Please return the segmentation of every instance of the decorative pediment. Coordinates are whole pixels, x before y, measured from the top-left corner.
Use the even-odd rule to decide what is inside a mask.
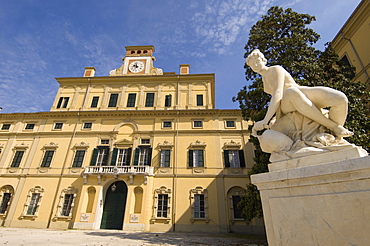
[[[133,142],[129,140],[125,139],[121,140],[120,140],[116,142],[115,143],[114,145],[118,147],[120,146],[122,147],[127,146],[125,147],[130,146],[134,145],[133,144]]]
[[[206,143],[204,142],[199,141],[201,140],[196,140],[196,141],[190,144],[190,148],[204,148],[206,147]]]
[[[44,149],[54,149],[58,148],[58,144],[57,144],[54,142],[50,142],[49,144],[45,144],[44,147]]]
[[[16,149],[26,149],[30,146],[29,145],[24,143],[23,141],[21,144],[18,144],[13,147]]]
[[[162,142],[164,143],[158,143],[158,146],[156,146],[160,149],[164,149],[168,148],[166,149],[173,148],[174,146],[174,144],[169,142],[170,141],[166,140],[164,141]]]
[[[76,148],[88,148],[89,146],[89,144],[82,141],[79,143],[77,143],[73,146]]]
[[[240,149],[241,145],[240,142],[236,142],[232,140],[229,142],[225,142],[223,148],[226,149]]]

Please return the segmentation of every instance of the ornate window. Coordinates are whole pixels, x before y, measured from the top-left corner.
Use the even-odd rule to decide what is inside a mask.
[[[196,220],[200,220],[204,221],[208,223],[210,221],[208,215],[208,194],[207,190],[199,186],[194,189],[190,189],[190,196],[191,202],[190,200],[191,205],[192,215],[191,221],[192,223]]]
[[[24,143],[22,143],[17,145],[13,148],[14,154],[10,167],[14,167],[17,168],[19,167],[21,163],[26,150],[27,150],[28,147],[29,146]]]
[[[205,161],[205,157],[204,150],[206,146],[206,144],[205,143],[198,140],[190,144],[188,154],[188,163],[189,167],[204,167]]]
[[[232,187],[228,192],[229,203],[230,213],[231,222],[234,223],[239,220],[243,221],[244,220],[241,215],[241,211],[237,206],[243,196],[245,196],[245,191],[243,188],[239,187]]]
[[[171,155],[172,149],[174,145],[168,141],[166,139],[163,143],[159,143],[158,146],[158,147],[160,154],[159,166],[162,167],[170,167],[171,165]]]
[[[23,219],[25,217],[30,217],[34,219],[38,216],[39,207],[40,207],[43,194],[44,194],[44,189],[39,186],[37,186],[35,187],[30,189],[30,190],[27,197],[26,202],[24,206],[24,209],[20,217],[20,219]]]
[[[14,194],[14,190],[12,186],[7,185],[7,186],[2,187],[0,191],[0,216],[5,216],[6,214],[12,198]]]
[[[224,157],[224,161],[225,167],[237,168],[241,168],[245,167],[245,163],[244,152],[239,148],[241,147],[240,143],[237,143],[232,140],[230,142],[226,143],[224,143],[224,148],[223,146],[224,151],[223,155]]]
[[[82,142],[78,144],[75,144],[74,149],[75,153],[73,161],[72,167],[82,167],[83,165],[83,163],[85,156],[87,148],[88,150],[89,144],[85,143],[86,142]]]
[[[41,163],[40,167],[50,167],[55,151],[58,147],[58,144],[54,143],[55,142],[50,142],[50,143],[45,145],[43,149],[44,151],[44,156]]]
[[[166,223],[169,223],[170,219],[170,209],[171,193],[172,193],[171,189],[168,189],[164,186],[159,187],[161,188],[155,189],[154,198],[155,199],[154,204],[153,217],[150,221],[154,222],[157,220],[165,220]]]
[[[74,205],[75,198],[78,192],[78,189],[71,186],[69,188],[63,189],[61,194],[60,199],[55,217],[55,219],[61,218],[69,220],[72,219],[72,212]]]

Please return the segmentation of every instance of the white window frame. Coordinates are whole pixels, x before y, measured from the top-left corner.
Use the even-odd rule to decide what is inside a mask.
[[[142,166],[147,165],[149,157],[149,148],[145,148],[147,147],[143,148],[140,148],[138,163],[139,166]]]
[[[99,149],[96,161],[96,166],[102,166],[104,159],[105,161],[105,156],[108,155],[109,149],[103,148],[99,148]]]
[[[192,127],[196,129],[202,129],[203,127],[203,120],[193,120],[192,123]],[[195,122],[201,122],[201,126],[195,126]]]
[[[10,131],[10,129],[12,126],[12,124],[10,123],[3,123],[0,130],[3,131]],[[7,129],[3,129],[4,125],[9,125],[9,128]]]
[[[127,164],[125,165],[122,164],[124,163],[129,163],[130,161],[131,160],[127,160],[128,154],[128,148],[118,148],[116,164],[116,166],[127,166]]]
[[[85,130],[92,130],[93,124],[93,122],[83,122],[82,129]],[[91,126],[90,127],[86,127],[86,124],[91,124]]]
[[[67,221],[69,221],[72,219],[73,215],[73,210],[75,203],[76,198],[78,191],[78,189],[72,186],[62,190],[59,202],[56,213],[54,217],[54,219],[63,219]],[[63,215],[62,214],[64,207],[65,199],[66,195],[72,195],[73,197],[73,199],[70,205],[69,212],[69,213],[67,216]]]
[[[169,223],[169,222],[171,219],[171,204],[172,190],[165,187],[166,186],[162,186],[159,188],[154,190],[154,202],[153,213],[151,221],[153,223],[157,221],[162,222]],[[159,195],[167,195],[168,202],[167,205],[167,217],[158,217],[159,197]]]
[[[166,120],[162,121],[162,128],[165,129],[172,129],[173,123],[173,122],[169,120]],[[164,125],[167,124],[168,124],[169,122],[169,126]]]
[[[23,130],[26,131],[34,131],[36,126],[36,123],[31,122],[27,122],[29,123],[26,123]],[[28,126],[31,126],[32,124],[32,128],[27,129]]]
[[[239,150],[234,150],[230,149],[232,150],[228,150],[228,155],[230,166],[230,168],[238,168],[242,167],[240,165],[239,153]]]
[[[199,186],[194,189],[191,189],[190,192],[190,201],[191,213],[191,217],[190,221],[193,223],[196,221],[204,221],[207,223],[209,223],[210,219],[209,220],[208,201],[208,193],[207,189],[203,189],[203,188]],[[194,216],[196,207],[195,200],[196,195],[204,195],[204,218],[195,218]]]
[[[234,120],[225,120],[225,128],[231,129],[229,128],[235,129],[236,127],[236,121]],[[227,126],[228,122],[233,122],[233,126],[228,126],[228,124]]]
[[[62,122],[55,122],[53,128],[53,130],[60,130],[58,131],[62,130],[62,129],[64,125],[64,123]],[[61,127],[59,128],[57,128],[57,124],[61,124]]]
[[[39,186],[35,186],[35,187],[30,189],[28,194],[26,200],[23,211],[20,217],[18,218],[22,219],[26,218],[30,218],[34,219],[38,217],[38,213],[41,205],[42,198],[44,193],[44,189]],[[39,194],[38,202],[36,204],[36,209],[34,214],[32,215],[27,214],[28,209],[31,204],[30,205],[33,195],[34,194]]]

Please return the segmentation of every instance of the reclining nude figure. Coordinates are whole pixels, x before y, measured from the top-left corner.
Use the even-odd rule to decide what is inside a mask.
[[[330,130],[337,139],[341,139],[353,135],[352,132],[343,127],[345,122],[348,110],[348,101],[345,94],[332,88],[324,87],[310,87],[298,85],[287,71],[282,67],[278,65],[267,67],[266,65],[267,61],[262,53],[257,49],[252,51],[250,55],[246,59],[246,63],[254,72],[259,73],[262,77],[264,91],[272,96],[270,102],[269,106],[264,119],[255,123],[253,129],[258,131],[268,127],[269,122],[276,113],[279,118],[280,114],[284,115],[296,111]],[[320,109],[330,107],[329,113],[329,117],[324,116]]]

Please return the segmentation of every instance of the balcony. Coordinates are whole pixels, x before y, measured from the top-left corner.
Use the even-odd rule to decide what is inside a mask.
[[[86,166],[83,174],[92,175],[97,174],[95,175],[100,175],[105,174],[105,175],[109,174],[114,175],[126,174],[131,175],[138,175],[153,176],[154,174],[154,168],[149,166]]]

